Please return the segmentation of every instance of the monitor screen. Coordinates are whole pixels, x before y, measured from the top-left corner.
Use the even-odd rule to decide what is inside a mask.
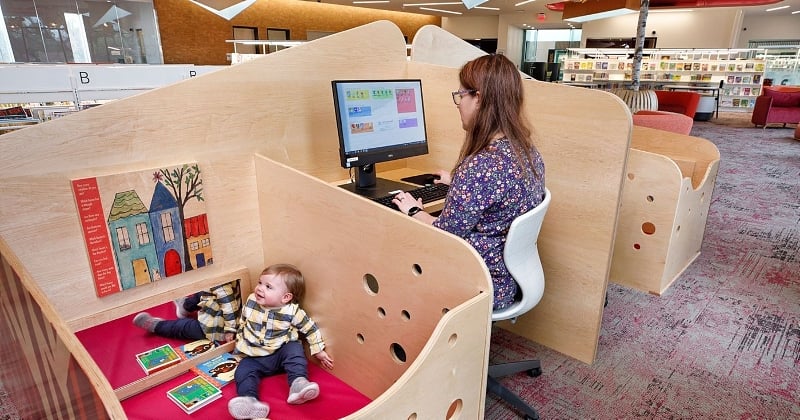
[[[356,179],[362,178],[359,187],[367,187],[375,182],[374,164],[428,153],[427,140],[421,82],[418,78],[403,80],[332,80],[332,86],[339,139],[341,165],[345,168],[357,168]]]

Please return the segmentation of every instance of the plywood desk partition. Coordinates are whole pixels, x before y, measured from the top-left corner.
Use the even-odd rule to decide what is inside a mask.
[[[431,154],[378,166],[378,171],[409,169],[425,172],[453,166],[464,134],[450,93],[458,85],[456,68],[407,59],[404,37],[395,25],[383,20],[251,61],[4,135],[0,145],[0,276],[4,365],[2,381],[23,418],[67,417],[88,419],[129,417],[118,398],[133,392],[147,393],[160,378],[155,375],[116,392],[76,334],[237,276],[247,292],[263,266],[277,262],[296,263],[310,280],[304,306],[321,326],[337,364],[332,374],[373,401],[345,418],[445,418],[482,418],[490,332],[491,282],[479,255],[460,239],[330,185],[348,176],[339,164],[330,80],[339,79],[422,78]],[[631,127],[630,115],[619,99],[603,92],[525,81],[526,111],[539,136],[537,143],[547,163],[547,185],[554,197],[538,243],[547,279],[545,298],[535,309],[509,329],[590,364],[595,356]],[[213,265],[99,298],[96,293],[69,180],[180,164],[194,161],[202,168],[206,210],[214,247]],[[452,49],[440,50],[438,39],[447,39],[448,33],[433,27],[421,35],[413,50],[429,55],[458,53]],[[161,376],[175,376],[189,367],[181,365]]]

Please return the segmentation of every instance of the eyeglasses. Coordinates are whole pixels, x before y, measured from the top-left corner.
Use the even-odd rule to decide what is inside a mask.
[[[459,105],[464,94],[465,95],[466,94],[473,95],[478,92],[476,91],[478,90],[470,89],[463,89],[452,92],[452,96],[454,104]]]

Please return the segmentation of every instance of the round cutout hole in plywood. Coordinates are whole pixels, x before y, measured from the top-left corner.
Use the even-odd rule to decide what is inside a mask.
[[[656,229],[655,225],[650,222],[646,222],[642,224],[642,232],[646,234],[647,235],[652,235],[655,233]]]
[[[422,267],[418,264],[413,264],[412,267],[412,271],[415,276],[418,276],[422,274]]]
[[[646,198],[647,201],[651,203],[654,202],[654,197],[651,195],[647,195]]]
[[[406,362],[406,353],[404,349],[400,344],[396,343],[392,343],[390,346],[390,350],[392,357],[394,361],[402,364]]]
[[[453,420],[459,418],[463,409],[463,403],[461,399],[457,399],[451,403],[448,410],[446,417],[447,420]]]
[[[458,337],[456,333],[452,333],[448,339],[448,343],[451,348],[455,346],[458,340]]]
[[[357,342],[360,344],[364,344],[365,340],[365,339],[363,335],[364,334],[358,333],[356,335]]]
[[[410,313],[406,310],[402,310],[401,313],[401,318],[406,321],[408,321],[412,318],[411,317]]]
[[[376,278],[372,274],[366,273],[363,278],[365,289],[367,293],[374,296],[378,294],[379,290],[379,284]]]

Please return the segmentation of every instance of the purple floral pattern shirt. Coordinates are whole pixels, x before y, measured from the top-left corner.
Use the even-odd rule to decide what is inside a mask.
[[[510,142],[505,138],[496,141],[480,153],[467,158],[458,168],[453,177],[443,210],[433,225],[463,238],[474,247],[484,260],[492,277],[494,292],[494,309],[501,309],[513,303],[518,286],[503,263],[503,252],[506,236],[513,219],[540,204],[544,196],[544,163],[538,151],[532,156],[538,178],[531,176],[532,182],[527,182],[524,173],[516,164]]]

